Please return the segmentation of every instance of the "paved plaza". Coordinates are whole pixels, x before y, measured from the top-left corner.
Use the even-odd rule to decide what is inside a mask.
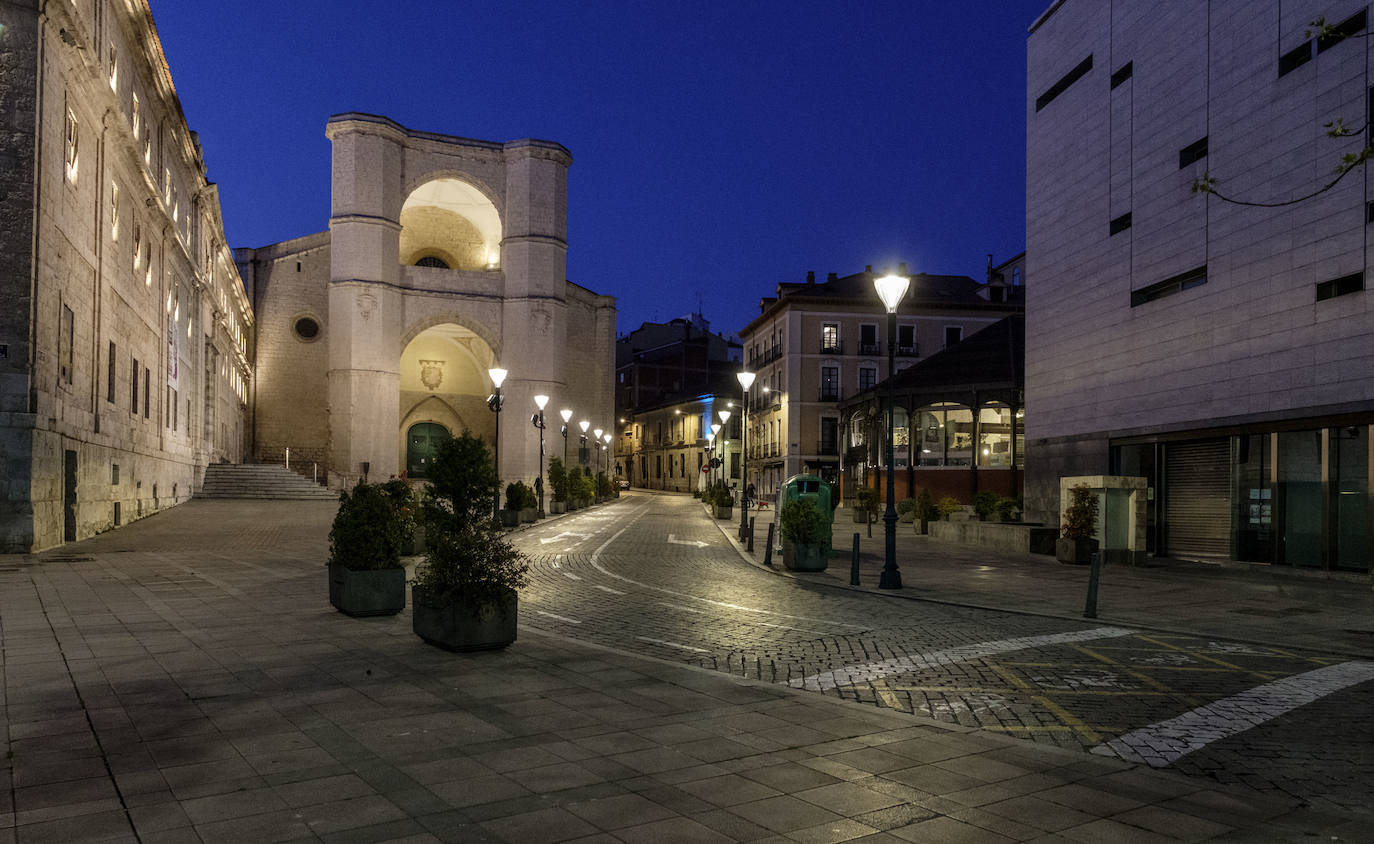
[[[0,842],[765,841],[771,842],[1026,841],[1362,840],[1369,818],[1345,806],[1151,766],[1151,761],[1083,751],[1081,730],[1045,729],[1078,737],[1061,747],[879,699],[876,691],[933,663],[1006,685],[1002,671],[1068,684],[1069,671],[1053,649],[1090,648],[1134,666],[1118,675],[1153,677],[1115,646],[1247,665],[1233,642],[1136,627],[1104,593],[1102,617],[1089,622],[905,600],[774,574],[750,564],[690,498],[634,494],[512,534],[532,558],[534,581],[522,596],[520,639],[500,652],[458,655],[426,646],[411,633],[409,612],[381,619],[348,619],[328,606],[323,569],[333,502],[194,501],[109,534],[39,555],[0,557],[0,646],[5,730],[0,735]],[[1282,671],[1262,655],[1235,692],[1364,661],[1290,648]],[[1288,619],[1244,614],[1246,639],[1282,638]],[[781,676],[762,670],[764,652],[790,655]],[[1331,589],[1358,605],[1356,584],[1340,582]],[[923,592],[913,565],[902,597]],[[950,551],[945,569],[962,567],[961,552]],[[1364,689],[1357,676],[1324,679]],[[996,587],[974,603],[996,604]],[[1134,692],[1112,698],[1157,700]]]

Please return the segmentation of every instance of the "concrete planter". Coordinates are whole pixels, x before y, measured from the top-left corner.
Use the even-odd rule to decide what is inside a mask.
[[[522,508],[519,512],[519,523],[534,523],[537,518],[537,508]]]
[[[1060,563],[1085,565],[1091,563],[1091,555],[1097,548],[1097,539],[1070,539],[1061,537],[1056,540],[1055,548],[1056,558]]]
[[[783,546],[783,560],[786,570],[809,572],[815,572],[824,571],[827,567],[828,561],[821,546],[784,541]]]
[[[347,615],[355,617],[364,617],[396,614],[405,607],[405,569],[401,567],[369,570],[353,570],[337,565],[328,565],[329,600],[332,606]]]
[[[448,650],[461,652],[502,648],[515,641],[517,636],[518,594],[512,590],[501,600],[479,605],[466,601],[444,604],[435,600],[419,587],[412,587],[413,631],[426,643]]]
[[[732,505],[715,505],[713,508],[713,514],[716,519],[721,520],[727,520],[732,519]]]
[[[498,511],[498,516],[500,524],[503,528],[512,528],[518,526],[520,519],[520,511],[515,510],[502,509]]]
[[[552,501],[549,506],[549,513],[553,515],[557,515],[566,513],[568,508],[566,501]]]

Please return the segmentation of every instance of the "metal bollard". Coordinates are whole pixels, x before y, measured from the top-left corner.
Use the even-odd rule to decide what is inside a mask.
[[[763,564],[767,567],[772,567],[772,558],[774,543],[774,537],[775,523],[770,523],[768,533]]]
[[[755,517],[750,517],[748,523],[746,550],[751,553],[754,551],[754,543]]]
[[[860,544],[860,536],[858,532],[853,533],[852,561],[851,564],[850,585],[856,586],[860,585],[859,552]]]
[[[1091,558],[1088,591],[1083,616],[1087,618],[1097,618],[1097,601],[1100,571],[1102,560],[1102,551],[1092,551]]]

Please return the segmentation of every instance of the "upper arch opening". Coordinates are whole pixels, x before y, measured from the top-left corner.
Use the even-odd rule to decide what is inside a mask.
[[[407,198],[401,209],[400,262],[404,265],[414,265],[426,258],[424,265],[435,266],[436,260],[453,269],[470,270],[493,268],[499,265],[502,228],[499,212],[491,201],[475,186],[456,178],[446,177],[431,180],[416,188]]]

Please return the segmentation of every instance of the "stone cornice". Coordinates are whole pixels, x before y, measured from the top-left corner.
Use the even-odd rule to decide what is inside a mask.
[[[440,133],[412,130],[384,116],[358,112],[346,112],[330,116],[326,126],[326,137],[332,141],[345,134],[372,134],[399,144],[452,152],[454,147],[460,147],[476,158],[495,161],[531,158],[554,161],[567,166],[572,162],[571,152],[556,142],[534,139],[520,139],[504,143],[493,142]]]

